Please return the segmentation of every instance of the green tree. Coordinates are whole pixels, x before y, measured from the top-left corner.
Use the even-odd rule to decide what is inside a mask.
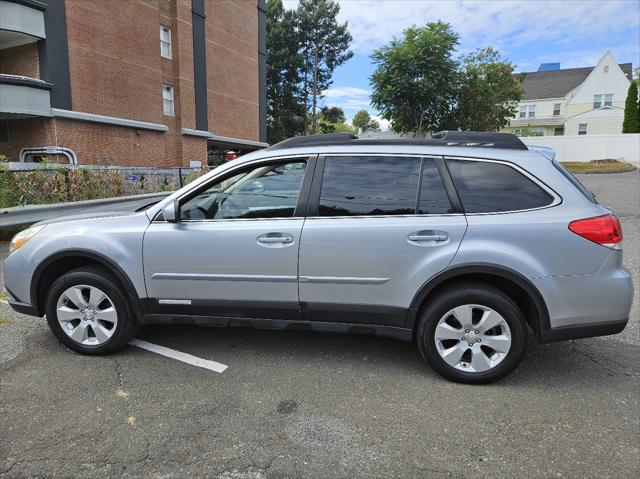
[[[638,97],[638,79],[632,81],[629,87],[625,104],[623,126],[623,133],[640,133],[640,101]]]
[[[459,35],[453,31],[448,23],[436,22],[420,27],[411,27],[405,30],[401,38],[394,38],[389,44],[374,51],[370,57],[377,66],[370,79],[372,86],[371,102],[380,112],[383,118],[393,121],[393,129],[398,132],[411,132],[420,138],[430,131],[438,129],[449,118],[454,107],[459,80],[458,62],[451,57],[458,43]]]
[[[321,134],[344,132],[355,133],[356,129],[346,123],[344,112],[340,107],[325,107],[321,108],[321,109],[317,119],[317,124],[318,130]]]
[[[306,119],[306,109],[300,94],[300,71],[302,64],[302,57],[298,51],[298,45],[295,12],[285,10],[281,0],[268,0],[267,7],[267,123],[267,138],[271,144],[297,135],[304,134],[304,127]]]
[[[336,20],[340,9],[338,3],[332,0],[300,0],[296,13],[299,47],[299,51],[303,59],[300,71],[302,79],[302,94],[303,102],[307,110],[311,112],[311,133],[316,133],[318,120],[317,107],[318,99],[324,90],[331,86],[334,69],[354,56],[349,48],[352,38],[347,28],[347,23],[341,24]]]
[[[502,59],[499,53],[491,47],[487,47],[463,57],[460,75],[460,82],[454,109],[450,119],[444,127],[448,129],[454,129],[484,131],[497,131],[508,124],[510,118],[514,116],[519,102],[524,92],[520,78],[513,75],[514,65]]]
[[[339,107],[333,107],[323,106],[320,111],[322,117],[326,120],[333,123],[344,123],[346,119],[345,120],[345,115],[343,110]]]
[[[356,129],[360,128],[363,132],[369,130],[379,130],[380,128],[379,123],[374,119],[370,115],[367,110],[359,110],[354,116],[352,123],[353,127]]]

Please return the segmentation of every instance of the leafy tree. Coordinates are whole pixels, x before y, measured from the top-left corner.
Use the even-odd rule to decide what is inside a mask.
[[[317,104],[322,92],[331,85],[333,73],[336,67],[342,64],[354,55],[349,49],[352,38],[347,29],[347,23],[341,24],[336,20],[340,9],[338,3],[333,0],[301,0],[295,13],[298,31],[299,51],[303,59],[300,71],[302,79],[302,98],[307,111],[311,111],[311,133],[317,133]]]
[[[450,119],[444,127],[451,129],[486,131],[496,131],[509,124],[509,118],[514,116],[519,102],[524,92],[520,78],[513,75],[514,65],[502,59],[499,53],[491,47],[476,50],[462,59],[461,77],[454,110]]]
[[[323,106],[320,111],[322,118],[330,122],[335,123],[343,123],[346,121],[344,111],[339,107],[333,107]]]
[[[356,130],[351,126],[346,123],[346,119],[343,110],[339,107],[326,107],[321,108],[317,121],[319,132],[324,134],[328,133],[345,132],[354,133]]]
[[[640,133],[640,101],[638,97],[638,79],[632,81],[629,87],[625,104],[623,126],[623,133]]]
[[[370,115],[367,110],[359,110],[354,116],[352,123],[353,127],[357,129],[360,128],[363,132],[369,130],[379,130],[380,128],[379,123],[374,119]]]
[[[267,7],[267,134],[269,143],[274,143],[296,135],[304,134],[304,127],[306,119],[306,109],[300,94],[299,86],[301,79],[299,71],[302,65],[302,58],[298,51],[298,44],[296,26],[296,19],[293,11],[285,11],[281,0],[268,0]]]
[[[410,27],[405,30],[401,38],[394,38],[389,44],[374,51],[371,56],[377,67],[370,79],[372,87],[371,103],[380,111],[383,118],[393,121],[393,129],[398,132],[411,132],[420,138],[428,132],[435,130],[449,118],[454,107],[459,84],[458,62],[452,58],[452,54],[458,44],[459,35],[453,31],[448,23],[436,22],[420,27]]]

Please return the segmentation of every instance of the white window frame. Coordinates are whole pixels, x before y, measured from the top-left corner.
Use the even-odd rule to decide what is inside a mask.
[[[594,94],[593,104],[593,108],[596,109],[598,109],[602,107],[603,105],[603,95],[601,94]]]
[[[160,25],[160,39],[161,53],[161,57],[169,59],[172,59],[172,50],[171,29],[164,25]],[[165,37],[163,34],[166,34],[166,39]]]
[[[605,107],[609,107],[613,106],[613,94],[605,94],[604,97],[604,105]]]
[[[588,127],[587,123],[580,123],[578,126],[578,135],[587,135],[587,127]]]
[[[173,86],[166,84],[162,84],[163,112],[165,116],[175,116],[175,99],[174,90]]]
[[[553,116],[560,116],[561,110],[561,103],[554,103],[553,112]]]
[[[528,104],[524,105],[520,105],[519,108],[519,118],[534,118],[536,113],[536,105],[534,104]]]

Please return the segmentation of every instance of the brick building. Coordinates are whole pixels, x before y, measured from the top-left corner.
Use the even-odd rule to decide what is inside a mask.
[[[88,164],[143,166],[189,166],[192,161],[206,162],[207,154],[231,149],[245,151],[265,146],[265,99],[266,40],[264,0],[0,0],[0,153],[9,157],[10,161],[30,160],[44,154],[54,161]]]

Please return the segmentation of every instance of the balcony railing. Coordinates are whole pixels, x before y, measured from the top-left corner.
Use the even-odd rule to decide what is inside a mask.
[[[39,79],[5,74],[0,74],[0,117],[5,119],[35,116],[51,116],[50,101],[50,94],[51,84]]]
[[[533,117],[510,119],[510,126],[518,126],[522,127],[527,126],[542,126],[563,125],[566,121],[567,118],[563,116],[553,116],[549,117]]]
[[[45,4],[36,0],[0,0],[0,49],[4,49],[35,42],[46,38],[45,32],[44,15]]]

